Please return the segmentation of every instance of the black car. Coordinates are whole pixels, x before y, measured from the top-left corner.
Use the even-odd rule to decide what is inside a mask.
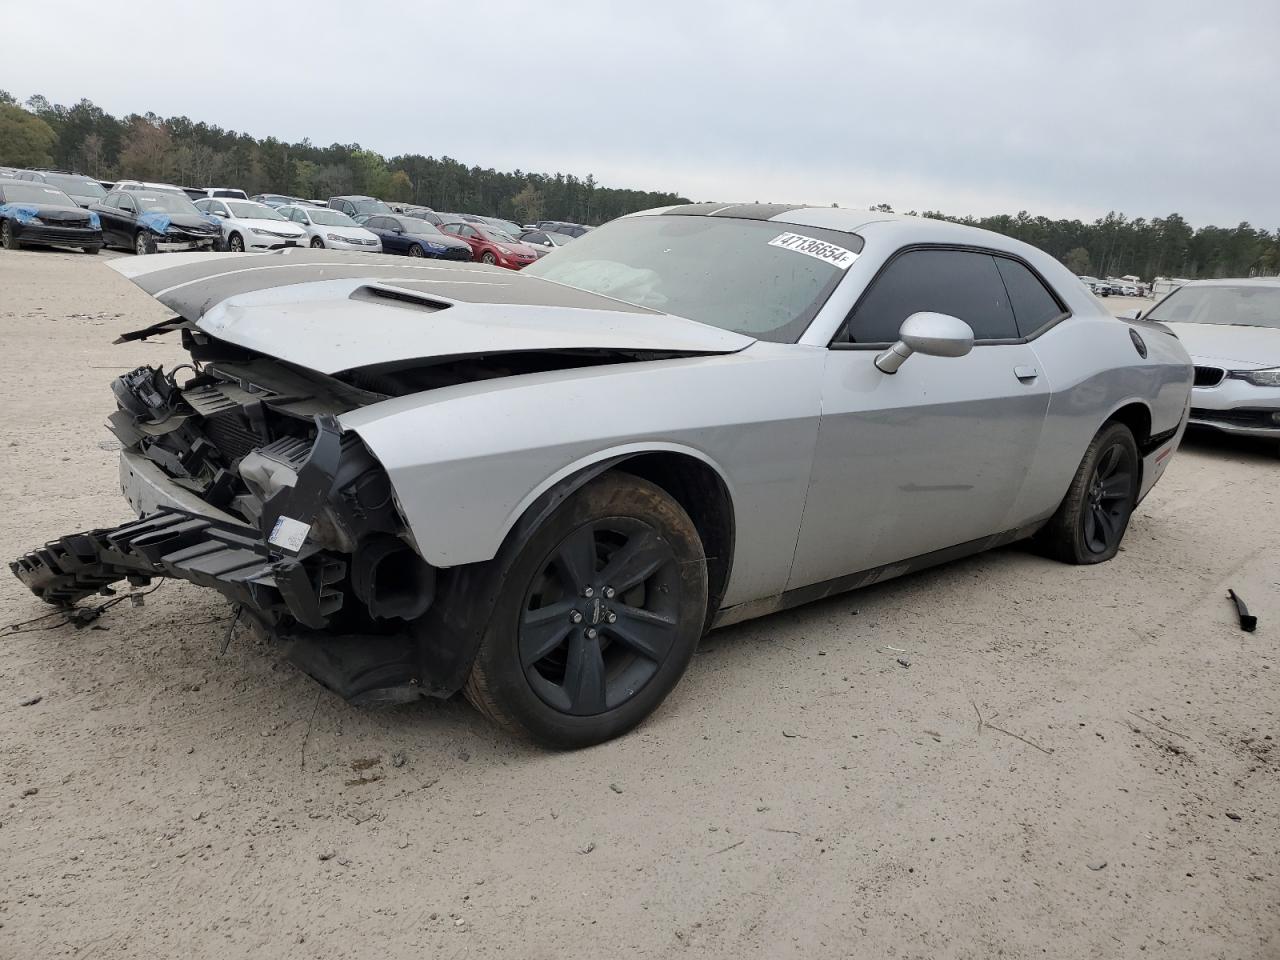
[[[421,257],[468,261],[472,259],[472,249],[465,241],[444,234],[429,222],[409,215],[371,215],[357,218],[361,225],[376,235],[381,240],[383,252]]]
[[[98,180],[85,176],[58,171],[36,170],[20,170],[14,175],[15,179],[39,182],[60,190],[83,208],[87,208],[104,197],[107,192]]]
[[[40,182],[3,179],[0,183],[0,246],[8,250],[16,250],[25,245],[62,246],[78,247],[86,253],[96,254],[103,245],[103,236],[98,215],[83,209],[61,190]]]
[[[221,224],[214,218],[200,212],[186,196],[175,191],[161,190],[131,189],[114,190],[90,208],[101,218],[104,245],[131,249],[140,254],[177,250],[201,250],[222,249]]]

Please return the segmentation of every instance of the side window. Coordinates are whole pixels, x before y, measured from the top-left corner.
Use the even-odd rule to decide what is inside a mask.
[[[99,205],[106,207],[114,207],[118,206],[118,195],[114,194],[108,194],[99,201]]]
[[[126,212],[132,213],[136,212],[135,204],[132,198],[126,194],[121,194],[119,197],[119,204],[120,209]]]
[[[207,200],[199,200],[194,203],[194,206],[199,210],[206,213],[211,212],[212,204]]]
[[[1007,291],[1020,335],[1024,337],[1029,336],[1046,325],[1062,316],[1066,311],[1044,284],[1029,268],[1020,262],[997,256],[995,261]]]
[[[457,235],[458,233],[458,225],[454,223],[449,223],[441,226],[441,230],[450,234]]]
[[[528,242],[544,245],[549,242],[545,233],[539,232],[534,232],[525,235],[525,241]]]
[[[919,249],[900,254],[882,271],[856,306],[848,321],[846,338],[848,342],[872,344],[895,342],[902,322],[915,312],[937,312],[956,316],[971,326],[977,341],[1018,338],[1018,333],[1003,282],[991,255],[975,251],[939,249]]]
[[[464,225],[460,227],[460,233],[464,236],[470,238],[478,238],[481,236],[477,230],[470,226]]]

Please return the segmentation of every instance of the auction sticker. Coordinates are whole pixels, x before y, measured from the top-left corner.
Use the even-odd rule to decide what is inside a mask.
[[[277,520],[268,539],[270,544],[293,553],[299,553],[310,531],[310,525],[282,515]]]
[[[805,254],[824,261],[841,270],[846,269],[858,259],[858,254],[842,247],[812,238],[792,233],[784,233],[769,241],[770,246],[775,246]]]

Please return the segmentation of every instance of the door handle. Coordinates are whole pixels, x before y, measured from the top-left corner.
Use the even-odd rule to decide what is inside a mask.
[[[1039,371],[1037,367],[1029,365],[1018,365],[1014,367],[1015,376],[1023,383],[1029,383],[1035,380],[1039,375]]]

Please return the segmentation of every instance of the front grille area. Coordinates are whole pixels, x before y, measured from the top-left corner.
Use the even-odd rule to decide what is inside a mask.
[[[1210,423],[1220,423],[1234,426],[1275,429],[1280,431],[1280,423],[1273,418],[1276,410],[1252,408],[1239,408],[1228,410],[1217,410],[1192,407],[1190,413],[1190,418],[1194,421],[1202,421]]]
[[[240,459],[256,448],[263,445],[263,439],[249,425],[238,410],[218,414],[205,418],[202,423],[203,431],[209,440],[228,462]]]
[[[1194,386],[1210,387],[1218,385],[1225,378],[1225,370],[1221,368],[1205,366],[1194,366]]]
[[[57,227],[35,227],[29,226],[23,228],[18,236],[21,241],[69,244],[74,245],[81,243],[101,243],[101,231],[86,228],[82,229]]]
[[[442,257],[445,259],[467,261],[471,260],[472,256],[472,250],[469,247],[465,248],[449,248]]]

